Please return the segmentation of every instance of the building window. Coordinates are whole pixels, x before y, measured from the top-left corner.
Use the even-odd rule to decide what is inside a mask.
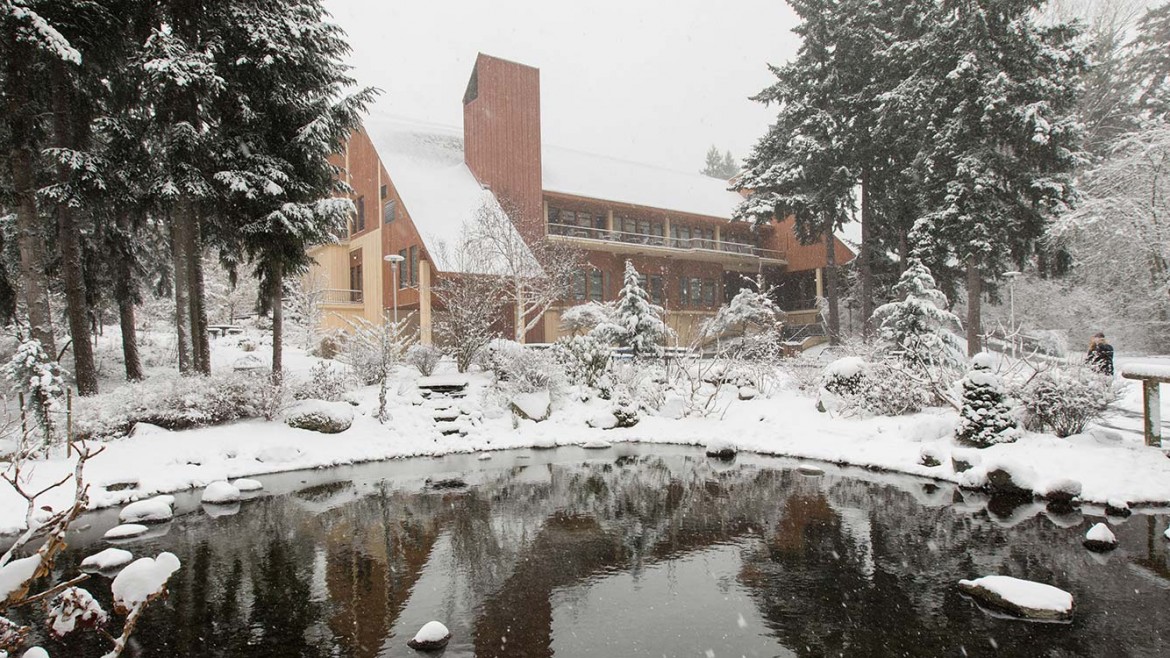
[[[712,279],[703,279],[703,299],[704,305],[710,308],[715,306],[715,281]]]
[[[359,249],[349,253],[349,272],[350,282],[349,301],[355,303],[363,303],[363,298],[362,294],[363,288],[362,257],[362,251]]]
[[[573,296],[574,300],[581,302],[585,301],[587,297],[587,275],[585,271],[580,271],[574,276],[573,285]]]
[[[699,278],[691,278],[689,284],[690,306],[695,307],[701,307],[703,303],[703,281]]]
[[[549,215],[550,233],[567,236],[600,239],[605,228],[605,218],[603,214],[549,207]]]
[[[398,287],[401,289],[407,287],[409,276],[409,262],[406,257],[408,253],[406,249],[401,249],[398,253],[401,259],[396,265],[398,269]]]
[[[656,305],[660,306],[664,306],[664,281],[662,275],[651,275],[649,278],[649,291],[651,302]]]
[[[412,286],[418,286],[419,270],[419,250],[418,246],[412,246],[409,248],[410,268],[410,280]]]
[[[590,273],[590,299],[596,302],[600,302],[604,301],[604,274],[599,270],[595,270]]]
[[[383,210],[383,220],[386,225],[396,220],[396,202],[393,200],[389,200],[384,203]]]
[[[672,225],[671,230],[671,234],[672,246],[679,248],[690,248],[691,230],[688,226],[676,226]]]
[[[354,233],[359,233],[365,230],[366,226],[365,205],[364,196],[359,196],[355,203],[356,209],[356,214],[354,222]]]
[[[689,303],[689,279],[684,276],[679,279],[680,286],[679,297],[679,307],[687,307]]]
[[[388,186],[384,183],[380,188],[380,198],[385,200],[388,196]]]

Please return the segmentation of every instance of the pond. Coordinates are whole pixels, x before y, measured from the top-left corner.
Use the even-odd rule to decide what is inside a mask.
[[[171,550],[183,560],[166,600],[148,609],[127,655],[170,657],[381,657],[417,655],[405,643],[429,619],[444,621],[454,635],[444,657],[694,656],[699,658],[802,656],[1153,656],[1162,652],[1162,630],[1170,627],[1170,567],[1165,517],[1137,514],[1114,528],[1122,546],[1107,556],[1087,552],[1080,543],[1093,518],[1076,510],[1057,513],[1033,504],[1014,506],[923,480],[829,467],[821,475],[798,472],[793,461],[741,455],[734,463],[716,462],[689,448],[623,445],[602,452],[579,449],[498,453],[488,462],[464,455],[265,476],[265,492],[233,509],[204,511],[193,494],[178,495],[176,520],[123,547],[140,556]],[[957,591],[957,580],[994,573],[1044,581],[1072,592],[1078,601],[1075,620],[1068,624],[1028,623],[989,614]],[[117,509],[84,516],[59,567],[71,573],[82,558],[109,545],[100,535],[116,523]],[[54,657],[101,655],[98,643],[46,644]],[[109,588],[100,580],[89,587],[109,609]]]

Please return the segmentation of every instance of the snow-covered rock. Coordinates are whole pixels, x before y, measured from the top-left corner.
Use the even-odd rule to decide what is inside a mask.
[[[714,438],[707,443],[705,450],[706,456],[722,459],[731,459],[735,457],[738,451],[737,446],[729,440],[724,438]]]
[[[172,432],[160,426],[144,422],[136,422],[129,435],[132,438],[138,438],[148,436],[157,436],[169,434]]]
[[[746,401],[754,399],[759,396],[759,392],[755,387],[749,386],[743,386],[738,389],[738,399]]]
[[[321,400],[304,400],[297,403],[285,413],[285,423],[289,426],[295,428],[330,434],[339,433],[348,429],[352,424],[354,416],[354,410],[352,406],[343,402],[332,402]]]
[[[241,492],[253,492],[263,490],[263,484],[257,480],[245,478],[238,478],[230,483]]]
[[[9,598],[22,596],[27,584],[32,580],[41,564],[42,558],[38,553],[28,557],[12,560],[0,568],[0,604],[6,602]]]
[[[1082,492],[1082,486],[1080,482],[1069,478],[1061,478],[1056,480],[1050,481],[1038,487],[1036,493],[1046,500],[1067,504],[1080,497]]]
[[[245,354],[233,362],[233,370],[240,372],[245,372],[259,370],[266,367],[265,362],[254,354]]]
[[[50,658],[50,656],[46,650],[38,646],[33,646],[24,652],[21,658]]]
[[[1105,523],[1097,523],[1090,528],[1086,535],[1083,543],[1086,548],[1093,551],[1100,552],[1110,551],[1117,547],[1117,540],[1114,534]]]
[[[133,556],[130,551],[117,548],[108,548],[100,552],[89,556],[82,560],[80,566],[83,571],[87,570],[94,571],[103,571],[117,568],[129,563],[133,560]]]
[[[483,452],[478,455],[477,459],[481,461],[492,460],[492,454],[487,452]]]
[[[1036,472],[1032,467],[1024,463],[1006,459],[985,462],[986,471],[987,489],[994,495],[1026,496],[1031,495],[1035,486]]]
[[[212,518],[218,518],[232,516],[240,512],[241,506],[239,502],[221,503],[210,503],[204,502],[201,506],[204,513]]]
[[[146,526],[141,524],[131,523],[119,525],[107,531],[103,536],[104,539],[124,539],[141,536],[150,529]]]
[[[617,427],[619,421],[615,414],[606,410],[591,417],[586,421],[589,426],[598,429],[608,430]]]
[[[241,497],[241,491],[235,486],[225,481],[215,481],[206,486],[201,497],[201,502],[213,504],[225,504],[239,501]]]
[[[173,518],[173,511],[171,506],[174,500],[174,496],[164,495],[131,503],[120,511],[119,520],[125,524],[158,523],[164,522]]]
[[[529,393],[518,393],[511,400],[511,407],[514,413],[522,418],[540,422],[548,419],[551,412],[551,399],[548,389]]]
[[[919,463],[924,466],[930,468],[941,466],[943,462],[943,456],[941,452],[937,447],[931,446],[924,446],[920,451],[920,456]]]
[[[126,614],[135,607],[147,601],[150,597],[163,590],[170,576],[180,568],[180,560],[171,552],[162,552],[156,558],[144,557],[136,560],[120,572],[111,585],[115,609],[121,614]]]
[[[607,449],[612,447],[611,443],[607,441],[598,439],[595,439],[589,440],[581,444],[583,448],[594,450]]]
[[[954,450],[951,454],[951,459],[952,469],[957,473],[963,473],[970,470],[981,463],[982,457],[975,450],[963,449],[961,450]]]
[[[1122,517],[1122,518],[1130,516],[1132,512],[1129,507],[1128,501],[1118,498],[1112,498],[1107,500],[1105,507],[1105,513],[1110,516]]]
[[[803,464],[797,467],[797,471],[802,474],[807,475],[818,476],[824,474],[824,470],[819,467],[807,464]]]
[[[1072,619],[1074,608],[1074,601],[1071,594],[1050,585],[1006,576],[993,575],[971,580],[960,580],[959,586],[962,591],[988,606],[1025,619],[1051,621],[1066,621]]]
[[[436,651],[445,647],[449,642],[451,635],[446,626],[437,621],[430,621],[424,625],[408,643],[408,646],[419,651]]]

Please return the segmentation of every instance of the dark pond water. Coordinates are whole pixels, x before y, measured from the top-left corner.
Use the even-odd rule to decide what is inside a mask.
[[[1033,505],[1013,507],[917,480],[830,468],[824,476],[803,475],[788,461],[742,457],[732,465],[715,464],[690,449],[624,446],[610,450],[503,453],[484,463],[464,455],[265,477],[265,494],[241,504],[237,513],[214,517],[198,507],[194,494],[178,497],[179,517],[149,538],[124,545],[138,556],[173,550],[183,562],[166,601],[151,607],[140,626],[131,655],[158,657],[375,657],[416,655],[405,643],[426,620],[443,620],[454,634],[445,656],[515,657],[644,656],[744,657],[807,656],[1155,656],[1163,653],[1162,630],[1170,627],[1170,574],[1165,517],[1136,515],[1115,527],[1122,548],[1103,558],[1085,551],[1079,543],[1093,517],[1083,513],[1055,514]],[[988,614],[957,592],[956,580],[994,573],[1040,580],[1074,592],[1079,609],[1072,624],[1030,624]],[[99,536],[116,522],[116,509],[87,516],[60,568],[71,573],[81,558],[108,545]],[[46,644],[54,657],[100,655],[98,644]],[[456,477],[469,486],[437,490],[425,482]],[[90,589],[108,603],[108,584],[99,580]]]

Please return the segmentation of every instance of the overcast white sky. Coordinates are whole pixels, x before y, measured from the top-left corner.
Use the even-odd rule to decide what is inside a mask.
[[[688,171],[699,171],[711,143],[743,158],[773,118],[773,111],[747,99],[772,82],[766,63],[782,63],[794,55],[799,42],[790,30],[797,22],[784,0],[742,0],[731,5],[713,0],[591,0],[585,3],[550,0],[432,0],[424,3],[389,0],[325,0],[336,21],[348,32],[353,51],[352,61],[358,81],[384,90],[374,110],[400,117],[460,127],[462,123],[461,98],[478,51],[524,63],[541,69],[543,140],[547,143]]]

